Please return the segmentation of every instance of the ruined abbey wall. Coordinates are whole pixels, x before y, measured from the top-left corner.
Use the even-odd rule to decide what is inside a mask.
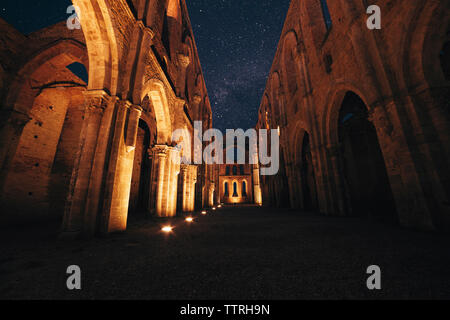
[[[180,141],[172,141],[172,132],[177,129],[186,129],[192,137],[194,120],[202,120],[205,130],[212,125],[211,109],[185,2],[174,0],[110,0],[73,0],[74,5],[80,8],[81,29],[70,30],[64,22],[27,35],[21,34],[5,22],[0,20],[1,35],[0,100],[1,113],[0,182],[2,212],[0,219],[2,223],[18,223],[61,219],[63,233],[72,235],[103,233],[126,230],[129,215],[137,211],[161,217],[172,217],[179,211],[192,211],[208,204],[206,198],[213,197],[215,180],[212,170],[206,166],[181,165],[179,161],[185,151],[173,147]],[[70,67],[74,67],[84,69],[88,80]],[[185,141],[188,148],[192,148],[192,141]]]
[[[389,1],[338,0],[334,1],[304,0],[293,0],[291,4],[261,104],[257,128],[279,128],[281,132],[282,171],[275,177],[262,177],[263,199],[266,205],[289,206],[337,216],[358,215],[399,222],[402,226],[427,230],[446,229],[450,228],[450,177],[449,68],[450,2],[425,0]],[[377,4],[381,10],[382,25],[380,30],[367,29],[367,6]],[[327,19],[325,3],[328,7],[331,19]]]

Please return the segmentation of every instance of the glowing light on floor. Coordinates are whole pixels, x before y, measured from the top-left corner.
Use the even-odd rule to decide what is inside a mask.
[[[194,222],[194,218],[190,217],[188,217],[184,220],[189,223],[190,223]]]
[[[170,233],[173,232],[173,227],[171,226],[164,226],[162,229],[162,231],[166,233]]]
[[[216,210],[215,206],[213,209],[212,207],[212,210]]]
[[[222,208],[222,205],[218,205],[218,208]]]
[[[202,211],[201,213],[202,215],[206,215],[207,213],[207,211]]]

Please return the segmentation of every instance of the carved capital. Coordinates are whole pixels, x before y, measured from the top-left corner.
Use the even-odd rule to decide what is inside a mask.
[[[200,95],[196,94],[193,98],[193,102],[195,105],[199,105],[201,103],[202,99],[202,97]]]
[[[190,57],[184,54],[180,53],[177,54],[178,62],[181,67],[186,68],[188,67],[191,62],[191,61]]]
[[[174,99],[174,103],[176,107],[176,110],[182,110],[183,108],[187,103],[185,100],[177,97],[177,98]]]
[[[140,29],[146,33],[147,33],[151,40],[152,39],[153,39],[155,35],[155,33],[150,27],[146,26],[143,20],[139,20],[136,22]]]
[[[102,110],[106,109],[109,101],[110,101],[111,97],[106,91],[102,90],[89,90],[84,92],[86,106],[90,109],[97,109]]]
[[[152,150],[153,154],[154,154],[158,157],[165,157],[167,156],[169,151],[169,147],[166,145],[156,145]]]
[[[138,105],[133,104],[130,108],[135,111],[138,112],[139,116],[141,115],[144,110],[140,105]]]

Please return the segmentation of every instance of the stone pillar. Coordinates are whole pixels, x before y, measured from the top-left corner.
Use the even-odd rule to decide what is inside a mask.
[[[262,205],[262,195],[260,183],[260,173],[259,164],[255,164],[252,169],[253,187],[254,202],[258,205]]]
[[[120,101],[118,104],[117,116],[115,125],[108,171],[105,189],[105,195],[103,207],[101,229],[103,233],[117,232],[126,230],[127,225],[129,202],[134,161],[139,119],[143,110],[138,106],[133,105],[127,101]]]
[[[79,149],[75,162],[64,216],[62,229],[64,234],[75,234],[86,233],[91,234],[95,232],[96,223],[98,216],[98,207],[93,207],[92,211],[86,212],[86,204],[93,200],[99,200],[100,194],[89,195],[89,193],[93,177],[102,175],[102,171],[100,172],[93,171],[95,159],[102,155],[96,152],[98,145],[98,140],[102,132],[101,128],[103,116],[111,98],[107,93],[101,90],[94,90],[85,92],[86,105],[80,139]],[[95,196],[98,199],[91,199]],[[102,165],[99,166],[103,169]]]
[[[330,186],[332,186],[329,191],[330,193],[330,198],[332,199],[334,211],[332,211],[338,215],[345,215],[349,206],[348,200],[346,196],[346,191],[344,179],[343,175],[341,171],[339,155],[339,145],[328,145],[326,150],[328,162],[330,168],[328,177]]]
[[[154,210],[157,217],[171,217],[176,216],[178,183],[178,176],[180,173],[180,151],[176,148],[165,145],[158,145],[153,148],[154,169],[153,190],[156,196],[154,203]]]
[[[187,212],[188,192],[188,184],[189,174],[188,165],[182,164],[180,168],[179,182],[178,187],[178,210],[182,212]]]
[[[368,118],[373,124],[377,131],[378,140],[383,154],[388,175],[395,201],[400,224],[406,227],[417,228],[432,230],[437,227],[433,222],[433,211],[431,213],[429,199],[426,198],[428,193],[422,186],[422,182],[420,179],[421,172],[417,170],[423,163],[413,161],[414,156],[405,138],[393,124],[390,119],[388,109],[393,109],[396,107],[392,101],[387,107],[379,106],[373,107]],[[437,188],[433,188],[435,194]]]
[[[182,196],[182,200],[181,202],[182,206],[181,208],[182,212],[193,212],[195,209],[195,187],[197,180],[197,167],[193,165],[181,165],[181,173],[180,178],[182,190],[181,194]]]
[[[180,97],[186,97],[186,91],[185,93],[186,83],[186,77],[187,69],[191,62],[189,56],[180,53],[177,57],[178,57],[178,62],[180,66],[179,79],[177,86],[177,96]]]
[[[189,193],[189,211],[195,211],[195,206],[196,188],[198,173],[197,175],[198,170],[198,166],[191,166],[191,183]]]

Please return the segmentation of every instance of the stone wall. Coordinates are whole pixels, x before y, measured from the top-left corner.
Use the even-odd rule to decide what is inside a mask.
[[[275,204],[288,187],[290,206],[315,210],[328,215],[352,215],[361,214],[379,218],[384,215],[375,208],[378,201],[390,201],[384,198],[389,192],[394,200],[392,219],[406,227],[430,230],[449,229],[450,223],[449,194],[450,190],[448,165],[450,157],[449,142],[449,79],[445,77],[444,61],[449,59],[444,47],[449,40],[450,2],[417,0],[405,1],[376,1],[382,12],[382,30],[369,30],[366,25],[368,17],[366,10],[369,3],[355,0],[327,1],[332,21],[332,27],[327,28],[320,0],[292,0],[261,104],[257,128],[280,128],[284,168],[276,177],[261,177],[265,204]],[[372,172],[352,177],[348,168],[353,160],[354,166],[362,166],[369,152],[363,145],[378,145],[384,165],[371,166]],[[382,180],[369,177],[387,175],[387,182],[380,194],[374,191],[366,202],[367,212],[357,212],[353,205],[362,193],[350,191],[357,185],[367,189]],[[313,167],[313,179],[304,175],[306,158],[303,151],[306,133],[310,155],[309,165]],[[366,109],[366,115],[360,119],[354,119],[351,111],[343,115],[344,110],[350,110],[358,105],[360,100]],[[353,132],[360,126],[366,127],[366,141],[357,143]],[[316,188],[317,207],[307,208],[311,201],[310,188]],[[346,99],[353,94],[359,99]]]
[[[129,214],[138,210],[161,217],[171,217],[177,213],[177,203],[181,203],[180,211],[193,211],[197,196],[202,204],[208,203],[209,194],[194,191],[210,188],[214,169],[207,166],[191,167],[180,175],[180,157],[187,151],[174,148],[179,141],[172,141],[172,131],[184,128],[188,142],[186,148],[192,148],[193,121],[204,120],[204,130],[211,127],[211,109],[185,2],[177,1],[73,0],[81,11],[81,30],[69,30],[64,22],[25,36],[1,20],[0,41],[5,44],[0,51],[1,63],[1,142],[0,155],[1,167],[0,184],[2,205],[12,210],[2,211],[1,221],[27,222],[43,216],[61,219],[63,232],[70,235],[105,233],[126,230]],[[87,84],[66,68],[74,63],[85,66],[89,77]],[[160,152],[154,150],[168,150],[167,161],[161,162]],[[178,185],[183,186],[183,192],[178,192]]]

